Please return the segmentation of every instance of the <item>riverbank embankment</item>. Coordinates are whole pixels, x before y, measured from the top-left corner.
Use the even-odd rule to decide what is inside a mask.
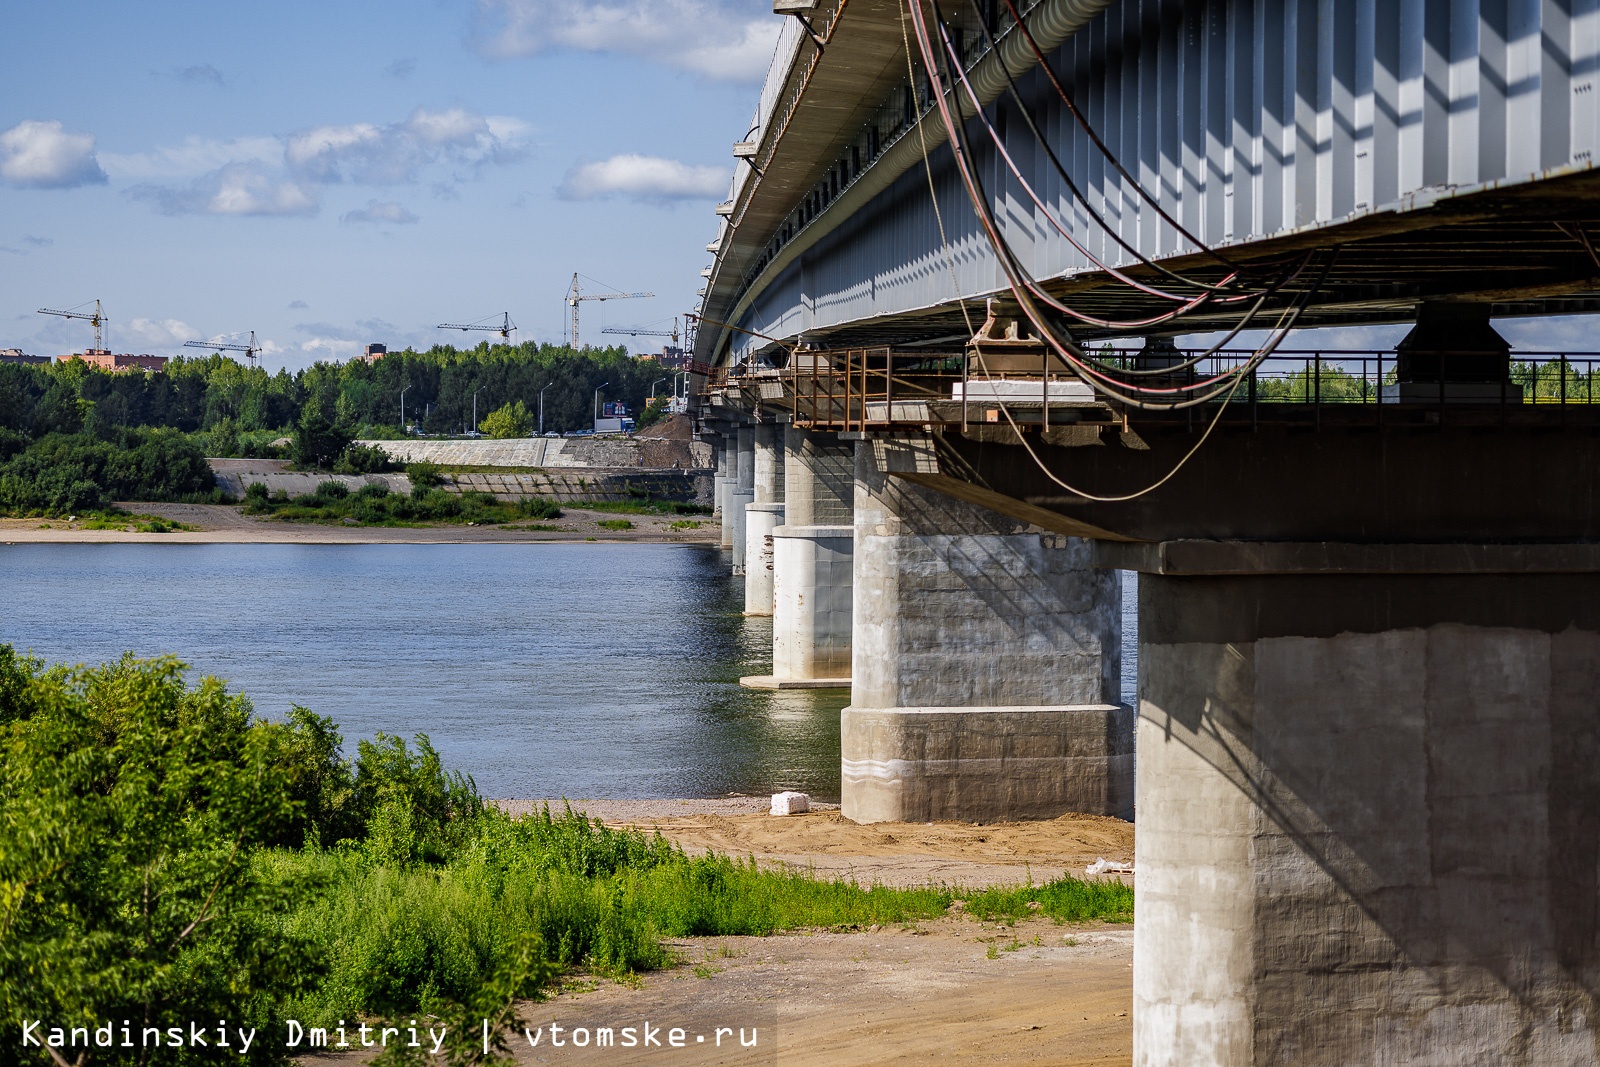
[[[289,523],[245,514],[240,506],[122,502],[118,506],[134,515],[157,517],[191,527],[162,533],[144,532],[132,517],[123,528],[91,530],[64,519],[0,518],[0,543],[203,543],[374,544],[546,543],[613,542],[719,544],[720,529],[706,517],[616,513],[564,507],[562,518],[538,522],[473,526],[457,524],[422,527],[388,527]]]

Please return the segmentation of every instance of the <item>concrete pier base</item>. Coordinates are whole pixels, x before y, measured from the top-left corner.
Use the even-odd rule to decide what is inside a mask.
[[[1070,811],[1132,815],[1133,712],[1120,706],[1120,581],[1114,572],[1095,570],[1087,541],[1039,531],[1015,520],[934,492],[912,481],[929,458],[928,441],[864,441],[856,447],[854,668],[851,705],[842,712],[842,812],[857,822],[942,819],[980,821],[1055,817]]]
[[[1116,705],[1079,705],[1050,707],[846,708],[843,715],[842,814],[853,822],[1001,821],[1054,818],[1065,812],[1131,812],[1133,805],[1133,708]]]
[[[746,506],[745,541],[745,601],[744,614],[752,616],[771,616],[774,612],[774,543],[773,530],[783,522],[784,505],[780,503],[751,503]]]
[[[829,436],[789,426],[785,427],[783,455],[783,524],[772,528],[773,642],[773,675],[741,679],[741,683],[757,688],[849,688],[852,658],[851,626],[854,541],[853,513],[854,447]]]
[[[1600,1059],[1600,574],[1538,572],[1568,546],[1301,546],[1293,552],[1253,543],[1236,551],[1149,553],[1151,572],[1140,575],[1140,681],[1133,1062],[1139,1067],[1345,1067],[1352,1064],[1490,1064],[1571,1067]],[[1340,560],[1400,563],[1398,573],[1337,573]],[[1209,573],[1176,575],[1166,565],[1203,556]],[[1311,573],[1270,573],[1274,558],[1302,561]]]

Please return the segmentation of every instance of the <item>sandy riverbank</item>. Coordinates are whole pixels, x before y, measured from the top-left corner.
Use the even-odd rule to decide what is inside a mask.
[[[0,543],[247,543],[354,544],[608,542],[715,544],[720,541],[720,527],[705,516],[622,515],[567,507],[562,518],[538,524],[523,523],[489,526],[372,527],[290,523],[246,515],[239,506],[147,503],[126,503],[118,505],[137,515],[158,517],[182,523],[194,529],[157,533],[141,532],[131,520],[125,529],[88,530],[62,520],[0,518]],[[632,530],[604,529],[599,523],[620,519],[633,523]],[[699,522],[699,527],[672,529],[673,522]],[[554,529],[529,529],[534,524]]]

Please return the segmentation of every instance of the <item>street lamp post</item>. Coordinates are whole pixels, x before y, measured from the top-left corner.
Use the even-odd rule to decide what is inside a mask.
[[[657,380],[651,384],[649,397],[652,401],[655,397],[655,390],[657,385],[668,380],[665,376]]]
[[[477,402],[478,394],[488,387],[481,387],[473,393],[473,410],[471,430],[475,431],[478,429],[477,408]]]
[[[539,432],[542,437],[544,431],[544,392],[554,383],[549,383],[539,391]]]
[[[403,434],[406,428],[404,409],[404,396],[411,386],[408,386],[401,390],[400,399],[400,422]]]
[[[594,390],[594,418],[596,422],[596,429],[600,416],[599,397],[601,390],[607,386],[610,382],[605,382]]]

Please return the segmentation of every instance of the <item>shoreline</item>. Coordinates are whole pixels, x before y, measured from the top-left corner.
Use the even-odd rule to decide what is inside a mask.
[[[558,530],[531,530],[516,524],[489,526],[440,525],[409,527],[388,527],[289,523],[246,516],[238,505],[119,502],[118,506],[130,512],[129,528],[89,530],[59,519],[0,518],[0,544],[259,544],[339,545],[360,544],[527,544],[640,543],[720,546],[720,527],[707,516],[688,520],[703,523],[698,529],[672,530],[669,525],[682,517],[566,509]],[[156,533],[131,529],[135,515],[181,522],[195,529]],[[597,523],[621,518],[634,523],[633,530],[610,530]]]

